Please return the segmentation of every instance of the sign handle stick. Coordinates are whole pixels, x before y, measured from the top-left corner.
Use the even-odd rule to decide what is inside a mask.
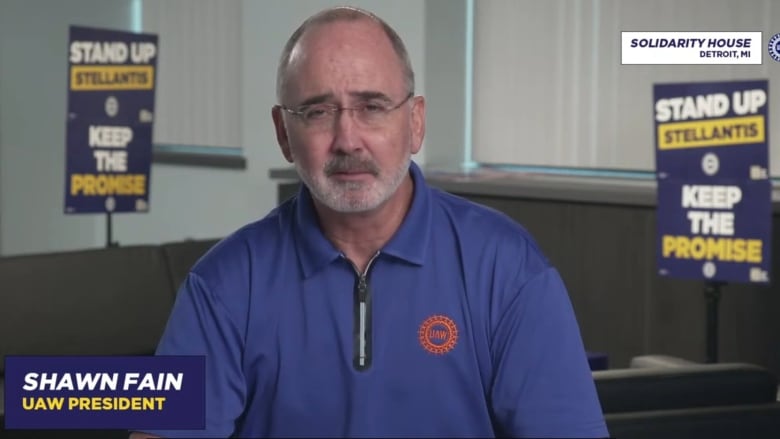
[[[112,212],[108,211],[106,214],[106,247],[109,248],[114,247],[118,247],[117,243],[113,241],[112,232]]]
[[[718,321],[719,303],[721,295],[721,288],[726,282],[713,282],[705,282],[704,293],[707,305],[706,332],[707,343],[706,350],[706,363],[717,363],[718,359]]]

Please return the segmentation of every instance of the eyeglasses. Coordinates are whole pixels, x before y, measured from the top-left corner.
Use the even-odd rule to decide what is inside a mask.
[[[415,93],[410,92],[404,99],[397,104],[393,105],[384,100],[378,99],[371,99],[360,103],[353,107],[342,107],[335,104],[328,103],[324,103],[302,106],[296,110],[280,105],[283,110],[299,118],[306,127],[314,129],[332,129],[338,113],[349,110],[352,111],[357,121],[364,126],[369,127],[378,127],[383,125],[386,121],[389,114],[393,111],[399,108],[409,100]]]

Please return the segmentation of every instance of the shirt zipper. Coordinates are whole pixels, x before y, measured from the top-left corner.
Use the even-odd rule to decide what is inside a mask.
[[[355,326],[354,354],[353,365],[358,371],[363,371],[369,368],[371,364],[371,319],[371,298],[367,279],[369,271],[374,261],[381,252],[376,252],[369,261],[362,275],[354,264],[352,264],[358,278],[355,296]]]

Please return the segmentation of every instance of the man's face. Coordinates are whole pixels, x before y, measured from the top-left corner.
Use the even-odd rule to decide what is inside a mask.
[[[292,114],[276,106],[273,114],[280,146],[286,159],[295,164],[298,173],[315,198],[331,209],[340,212],[363,212],[376,209],[391,197],[407,175],[411,156],[419,151],[424,133],[424,100],[420,97],[406,98],[410,95],[405,82],[402,64],[380,26],[369,20],[341,21],[316,26],[305,33],[292,53],[282,105],[298,113]],[[328,113],[328,108],[359,108],[363,110],[342,110]]]

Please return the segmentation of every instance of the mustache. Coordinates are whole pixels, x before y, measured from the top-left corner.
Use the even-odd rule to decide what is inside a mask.
[[[337,173],[345,173],[349,172],[356,173],[369,173],[373,175],[378,175],[379,171],[378,167],[374,162],[369,159],[362,158],[357,156],[341,155],[342,156],[337,156],[327,162],[324,171],[327,176],[330,176]]]

